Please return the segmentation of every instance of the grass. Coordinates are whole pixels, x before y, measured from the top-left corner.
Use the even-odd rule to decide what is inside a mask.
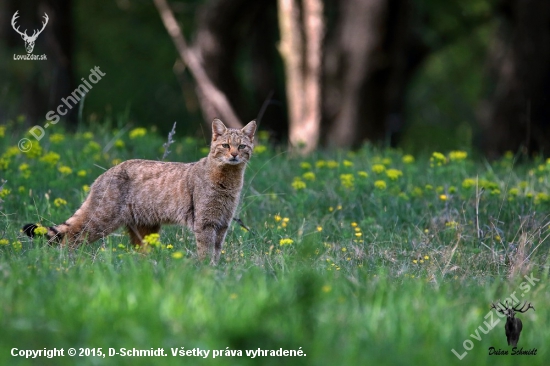
[[[39,143],[31,136],[32,150],[22,154],[15,144],[25,133],[18,121],[7,121],[0,128],[0,177],[7,181],[1,190],[0,285],[0,364],[88,364],[92,365],[121,364],[291,364],[310,365],[357,364],[545,365],[550,341],[547,283],[550,261],[548,257],[550,164],[540,159],[518,165],[512,153],[492,163],[472,159],[465,151],[413,157],[394,150],[378,150],[367,146],[357,151],[319,151],[307,157],[296,156],[270,145],[264,132],[249,165],[238,216],[251,231],[234,224],[229,232],[219,266],[213,267],[197,261],[193,234],[179,227],[165,227],[158,239],[152,238],[149,254],[133,251],[123,231],[73,251],[48,246],[43,239],[29,240],[19,231],[23,223],[38,222],[45,226],[64,221],[77,209],[94,179],[108,167],[130,158],[160,159],[164,140],[149,129],[115,130],[99,127],[73,134],[50,130]],[[489,347],[512,352],[506,343],[503,320],[487,333],[489,303],[512,296],[532,302],[536,309],[519,316],[525,324],[518,347],[537,350],[537,356],[490,356]],[[176,135],[168,160],[193,161],[207,154],[205,141]],[[64,349],[65,357],[28,359],[11,356],[11,349]],[[163,348],[168,357],[108,357],[109,349],[153,349]],[[302,350],[304,357],[247,356],[246,350]],[[172,350],[210,350],[208,358],[172,356]],[[71,357],[66,354],[71,347],[83,352],[102,352],[108,356]]]

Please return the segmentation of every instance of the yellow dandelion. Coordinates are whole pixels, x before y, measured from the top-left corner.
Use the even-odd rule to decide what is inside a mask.
[[[301,176],[306,180],[314,181],[315,179],[316,178],[314,173],[310,171],[305,173]]]
[[[387,187],[387,185],[385,181],[381,180],[378,180],[374,182],[374,187],[377,189],[381,190],[385,190]]]
[[[341,249],[342,252],[346,252],[347,250],[348,249],[344,247],[342,248]]]
[[[463,151],[451,151],[449,154],[449,159],[452,161],[461,161],[466,159],[468,155],[467,152]]]
[[[57,198],[54,200],[54,204],[56,207],[60,207],[63,206],[67,204],[67,201],[61,198]]]
[[[328,168],[333,169],[338,167],[339,165],[339,163],[337,161],[333,160],[328,160],[326,164]]]
[[[176,259],[180,259],[183,258],[184,254],[180,251],[179,251],[172,253],[172,258]]]
[[[268,148],[264,145],[258,145],[254,147],[254,153],[259,154],[260,154],[264,153],[267,149]]]
[[[54,152],[48,152],[39,159],[39,161],[46,163],[52,166],[56,165],[57,163],[60,159],[60,155]]]
[[[274,215],[274,219],[277,223],[278,222],[282,220],[282,217],[281,216],[277,214],[278,215]]]
[[[445,194],[441,194],[439,197],[440,200],[445,201],[448,199],[447,195]]]
[[[347,189],[352,189],[354,186],[354,178],[353,174],[341,174],[340,176],[341,184]]]
[[[365,171],[358,171],[357,174],[359,177],[366,178],[368,177],[368,173]]]
[[[414,264],[417,264],[418,262],[415,258],[413,261]]]
[[[34,234],[39,236],[47,234],[48,230],[47,228],[42,226],[39,226],[34,229]]]
[[[27,157],[32,159],[40,157],[42,154],[42,148],[39,143],[38,141],[32,141],[32,143],[29,150],[27,151],[25,151],[25,153],[27,156]]]
[[[4,198],[8,196],[11,192],[11,190],[6,188],[2,188],[4,189],[0,190],[0,198]]]
[[[167,244],[166,247],[166,249],[173,249],[173,245],[171,244]]]
[[[295,242],[292,239],[288,238],[283,238],[282,240],[281,238],[279,242],[280,246],[289,245],[293,244]]]
[[[355,222],[353,222],[352,221],[351,226],[355,228],[356,227],[359,225]]]
[[[431,258],[427,255],[425,255],[424,258],[425,260],[429,260]]]
[[[416,161],[415,160],[414,156],[408,154],[403,156],[402,161],[405,164],[412,164]]]
[[[83,191],[87,193],[88,191],[89,193],[90,187],[89,185],[88,185],[83,185],[82,187]]]
[[[302,181],[300,177],[295,177],[291,185],[295,190],[299,190],[307,188],[306,187],[306,183],[303,181]]]
[[[123,140],[119,139],[117,139],[114,144],[115,147],[118,148],[124,148],[125,146],[125,144]]]
[[[94,141],[89,141],[86,145],[83,150],[84,153],[88,155],[88,154],[92,154],[100,151],[101,149],[101,145],[98,143]]]
[[[438,152],[434,152],[431,157],[430,160],[430,164],[432,167],[436,166],[440,166],[446,163],[447,162],[447,158],[442,153]]]
[[[315,164],[315,166],[318,168],[322,168],[327,166],[326,161],[322,160],[318,160]]]
[[[475,186],[477,181],[471,178],[465,178],[462,183],[462,187],[465,189],[469,189]]]
[[[374,164],[371,168],[371,169],[374,173],[379,174],[385,171],[386,169],[386,167],[384,165],[380,164]]]
[[[332,288],[330,285],[325,285],[322,287],[322,291],[325,293],[327,293],[331,292]]]
[[[351,167],[355,164],[354,163],[348,160],[344,160],[343,163],[344,166],[347,167]]]
[[[281,220],[285,223],[288,223],[290,219],[287,217],[285,217]]]
[[[535,195],[534,203],[537,205],[543,202],[547,202],[550,200],[550,196],[548,194],[541,192]],[[493,194],[492,191],[491,194]],[[499,192],[500,194],[500,191]]]
[[[68,175],[72,173],[72,169],[70,167],[62,165],[62,166],[59,167],[58,170],[62,175]]]
[[[129,137],[130,139],[134,139],[142,137],[146,135],[147,134],[147,130],[146,129],[142,127],[139,127],[134,129],[129,132]]]
[[[19,241],[15,241],[13,242],[12,243],[12,247],[17,251],[22,249],[22,243]]]
[[[143,238],[142,242],[145,244],[147,244],[153,246],[158,246],[161,244],[160,239],[160,235],[157,233],[154,233],[147,235]]]
[[[395,181],[396,180],[403,175],[402,171],[401,171],[397,169],[388,169],[386,172],[387,177],[391,180]]]
[[[309,170],[313,167],[312,166],[309,162],[301,162],[300,166],[302,169]]]
[[[56,144],[61,142],[64,141],[65,137],[63,134],[57,133],[53,133],[55,134],[50,135],[49,139],[52,143]]]
[[[322,226],[317,226],[316,229],[319,233],[320,232],[323,230]]]
[[[9,240],[7,239],[0,239],[0,245],[9,245]]]
[[[355,235],[357,237],[361,237],[362,235],[362,233],[360,232],[356,232]]]
[[[459,225],[456,221],[450,221],[445,223],[445,226],[450,228],[453,229],[457,229]]]

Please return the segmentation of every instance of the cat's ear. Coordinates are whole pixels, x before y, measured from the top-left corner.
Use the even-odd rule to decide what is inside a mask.
[[[227,129],[226,127],[220,119],[215,118],[212,123],[212,141],[216,141],[217,138],[225,133]]]
[[[251,141],[254,139],[254,135],[256,130],[257,125],[255,120],[253,120],[250,122],[245,126],[241,129],[241,132],[248,137]]]

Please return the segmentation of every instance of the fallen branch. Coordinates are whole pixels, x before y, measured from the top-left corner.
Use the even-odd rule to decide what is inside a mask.
[[[166,0],[154,0],[155,5],[160,15],[164,25],[172,39],[182,61],[186,64],[197,83],[200,104],[203,111],[211,121],[214,117],[220,117],[227,126],[234,128],[242,128],[243,124],[236,115],[224,93],[215,86],[208,76],[195,52],[188,47],[180,27],[177,22],[171,9]]]

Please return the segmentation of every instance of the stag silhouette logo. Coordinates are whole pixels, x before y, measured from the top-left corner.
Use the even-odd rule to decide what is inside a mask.
[[[37,38],[42,32],[45,28],[47,24],[49,19],[46,13],[43,16],[45,20],[42,24],[42,29],[38,30],[34,30],[32,35],[30,37],[27,33],[27,29],[23,32],[19,31],[19,26],[16,27],[16,20],[19,16],[18,15],[18,11],[16,11],[12,18],[11,24],[14,30],[19,34],[20,34],[25,43],[25,47],[28,54],[32,53],[34,48],[35,42]]]
[[[504,305],[499,301],[497,306],[493,303],[491,304],[491,308],[497,310],[497,312],[504,314],[507,318],[505,326],[505,332],[509,346],[516,347],[523,327],[521,319],[515,317],[516,313],[523,313],[531,309],[535,310],[531,303],[524,302],[523,306],[519,307],[519,302],[517,306],[513,306],[513,302],[509,306],[507,300]]]

